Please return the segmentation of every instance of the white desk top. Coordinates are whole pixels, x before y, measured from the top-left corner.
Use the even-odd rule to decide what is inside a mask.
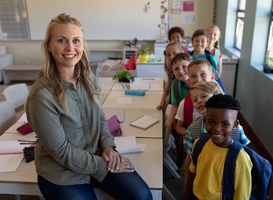
[[[157,140],[151,139],[137,138],[137,143],[142,144],[146,144],[148,145],[144,152],[140,153],[125,154],[125,157],[129,158],[135,167],[137,171],[146,182],[151,189],[162,189],[163,187],[163,155],[162,139],[155,139]],[[37,184],[37,178],[34,161],[27,163],[23,160],[16,172],[10,173],[0,173],[0,183],[5,183],[10,184],[8,183],[19,184],[27,184],[32,183]],[[14,134],[3,134],[0,138],[0,140],[14,140],[16,135],[17,139],[22,139],[22,134],[21,136]],[[30,134],[28,139],[32,139]]]
[[[123,132],[123,136],[135,136],[138,138],[163,138],[162,123],[162,111],[159,111],[155,109],[154,110],[150,109],[140,109],[130,108],[126,108],[125,113],[125,118],[123,123],[120,123],[122,132]],[[156,124],[152,126],[146,130],[144,130],[129,125],[129,123],[142,116],[144,115],[149,116],[154,118],[159,119],[159,123]]]
[[[97,82],[99,86],[100,86],[102,90],[111,90],[111,89],[116,82],[115,80],[112,80],[112,77],[98,77],[98,82]]]
[[[150,83],[150,87],[149,91],[162,91],[160,92],[164,91],[164,79],[162,78],[141,78],[135,77],[135,81],[140,82]],[[111,90],[115,90],[116,91],[118,90],[123,91],[126,89],[121,86],[125,83],[116,82],[112,88]]]
[[[108,96],[106,100],[104,101],[103,106],[108,107],[119,107],[128,108],[147,109],[156,109],[156,108],[160,103],[163,92],[164,91],[161,92],[145,91],[145,96],[125,95],[124,91],[111,91]],[[132,104],[117,104],[117,99],[120,98],[124,98],[124,97],[128,98],[128,97],[132,99]]]
[[[107,90],[103,89],[101,90],[99,95],[101,100],[101,104],[103,104],[110,92],[110,90]]]
[[[163,55],[155,55],[156,58],[160,58],[162,60],[159,62],[149,62],[143,63],[138,60],[140,59],[137,59],[136,64],[139,65],[139,64],[152,65],[164,64],[164,62],[165,56]]]

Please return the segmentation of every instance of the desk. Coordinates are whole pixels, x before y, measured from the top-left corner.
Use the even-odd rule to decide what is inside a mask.
[[[156,108],[160,103],[163,92],[164,91],[161,92],[145,91],[145,96],[139,96],[129,95],[125,95],[124,91],[111,91],[108,96],[106,100],[104,101],[103,106],[108,107],[118,107],[129,108],[146,109],[155,110]],[[122,97],[131,97],[132,101],[132,104],[117,104],[117,98],[121,98]]]
[[[164,79],[162,78],[142,78],[136,77],[135,76],[134,81],[141,82],[150,83],[150,86],[149,91],[162,91],[160,92],[164,91]],[[125,84],[121,82],[116,82],[112,88],[111,90],[118,90],[123,91],[126,89],[121,86]]]
[[[101,88],[103,90],[111,90],[114,85],[116,82],[116,80],[112,80],[112,76],[111,78],[109,77],[98,77],[98,79],[97,83]]]
[[[146,144],[148,145],[144,152],[140,153],[126,154],[124,156],[129,158],[135,167],[137,171],[146,182],[151,190],[153,195],[153,199],[161,199],[162,195],[163,183],[163,156],[162,139],[157,139],[155,140],[151,139],[137,138],[137,143],[142,144]],[[3,194],[26,195],[41,195],[38,187],[37,180],[37,176],[34,161],[27,163],[23,160],[16,172],[12,173],[0,173],[0,193]],[[0,140],[13,140],[15,135],[19,139],[26,137],[15,133],[13,134],[6,134],[6,133],[0,137]],[[95,191],[97,195],[109,196],[96,189]],[[32,139],[34,135],[31,136],[29,135],[28,139]]]
[[[101,104],[103,104],[110,92],[110,90],[106,90],[102,89],[99,94],[101,100]]]
[[[153,62],[141,63],[138,59],[136,62],[136,76],[139,77],[151,77],[164,78],[165,74],[166,74],[164,70],[164,62],[165,56],[163,55],[157,55],[154,57],[159,58],[162,60],[159,62]]]
[[[123,123],[120,123],[123,134],[123,136],[135,136],[138,138],[151,138],[155,139],[158,138],[162,139],[163,137],[162,124],[162,112],[155,109],[154,110],[150,109],[140,109],[130,108],[126,108],[125,113],[125,118]],[[159,123],[156,124],[150,127],[149,129],[145,130],[140,129],[129,125],[129,123],[144,115],[145,115],[159,119]]]
[[[43,66],[37,65],[12,65],[2,69],[3,73],[4,84],[8,84],[11,81],[36,81],[38,78],[41,70]]]

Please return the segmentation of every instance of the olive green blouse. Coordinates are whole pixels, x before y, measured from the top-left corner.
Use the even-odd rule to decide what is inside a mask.
[[[66,185],[90,183],[90,175],[100,182],[104,179],[107,174],[107,163],[101,156],[103,150],[107,147],[115,147],[114,138],[109,132],[108,128],[108,124],[102,109],[101,104],[96,108],[83,85],[80,77],[76,89],[72,83],[66,82],[63,84],[66,92],[69,114],[65,113],[58,104],[57,99],[51,87],[45,87],[42,85],[48,85],[48,81],[43,77],[41,82],[36,82],[32,87],[27,101],[26,110],[28,121],[37,135],[37,140],[35,150],[35,160],[36,170],[38,174],[50,182],[59,185]],[[91,79],[95,82],[96,76],[92,75]]]

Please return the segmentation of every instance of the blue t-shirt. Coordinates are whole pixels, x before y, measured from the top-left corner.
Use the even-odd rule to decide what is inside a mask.
[[[212,55],[208,55],[210,56],[211,65],[217,70],[218,70],[218,67],[214,57]],[[206,59],[206,55],[205,52],[202,56],[198,57],[196,57],[192,55],[193,60],[200,59],[201,58],[202,59]]]

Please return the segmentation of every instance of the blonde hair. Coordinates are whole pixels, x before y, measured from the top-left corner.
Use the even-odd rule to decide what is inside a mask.
[[[169,47],[174,46],[181,51],[180,52],[184,51],[183,50],[182,46],[179,42],[173,41],[169,43],[168,43],[166,47],[166,49]]]
[[[203,65],[203,64],[207,66],[208,69],[211,74],[213,73],[212,70],[212,68],[210,62],[205,59],[203,59],[199,58],[199,59],[194,60],[190,63],[189,64],[187,68],[189,74],[189,70],[192,66],[197,65]]]
[[[190,88],[192,90],[197,89],[207,93],[210,94],[216,95],[217,94],[223,94],[223,92],[220,86],[215,82],[199,82],[197,83]]]
[[[69,113],[67,106],[66,93],[64,87],[64,81],[57,69],[54,57],[52,55],[49,51],[47,47],[51,41],[52,33],[55,25],[60,24],[72,24],[76,25],[81,28],[83,34],[83,31],[80,20],[66,13],[62,13],[57,16],[51,20],[47,27],[45,39],[41,47],[43,52],[45,55],[45,62],[40,74],[39,81],[41,77],[45,77],[53,88],[59,105],[66,113]],[[82,57],[76,65],[75,64],[74,75],[77,80],[81,76],[83,84],[89,96],[97,108],[99,101],[97,95],[97,90],[100,90],[99,86],[91,80],[91,70],[89,66],[89,51],[86,42],[83,36],[83,43],[84,45]],[[49,86],[45,86],[46,88]]]
[[[221,37],[221,32],[218,26],[216,25],[212,25],[208,27],[207,30],[210,28],[216,28],[218,30],[219,34],[219,38]],[[220,50],[220,42],[218,38],[218,40],[213,44],[213,48],[214,47]]]

